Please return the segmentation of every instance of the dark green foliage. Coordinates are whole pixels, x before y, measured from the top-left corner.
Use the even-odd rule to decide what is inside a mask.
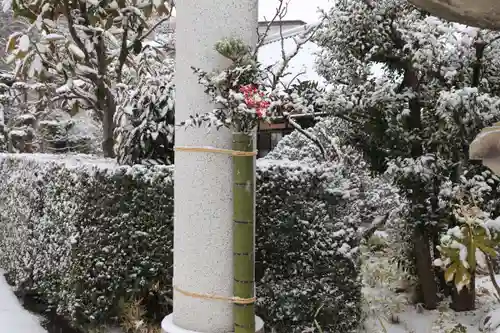
[[[115,324],[124,301],[143,298],[150,305],[148,314],[157,320],[171,311],[168,304],[171,296],[173,229],[173,188],[172,167],[117,167],[113,161],[93,159],[89,156],[59,157],[48,155],[0,155],[0,263],[19,293],[35,295],[78,327],[89,327],[101,324]],[[258,313],[279,333],[301,332],[314,326],[315,318],[325,333],[352,333],[360,320],[361,288],[357,255],[357,234],[354,225],[357,221],[339,213],[351,204],[351,199],[341,197],[339,188],[346,189],[346,182],[335,182],[340,174],[336,168],[308,167],[295,162],[280,162],[265,160],[258,163],[257,210],[257,257]]]
[[[69,319],[77,326],[92,326],[97,323],[114,322],[120,314],[120,306],[124,300],[157,298],[164,304],[158,304],[159,312],[167,312],[167,295],[171,295],[172,261],[172,230],[173,200],[171,170],[161,166],[154,169],[138,168],[116,168],[112,164],[99,167],[83,162],[81,166],[70,165],[64,160],[54,162],[39,160],[34,157],[17,155],[2,159],[0,163],[0,172],[13,182],[3,181],[1,185],[0,242],[0,263],[21,293],[36,295],[48,303],[51,308]]]
[[[351,200],[333,195],[325,187],[339,172],[339,166],[329,168],[317,167],[313,168],[292,162],[275,164],[277,162],[261,161],[258,175],[257,200],[258,209],[257,223],[257,274],[260,314],[264,317],[266,324],[273,326],[279,332],[302,332],[313,327],[315,318],[323,332],[340,333],[348,333],[357,331],[360,319],[361,288],[357,255],[358,237],[353,220],[347,219],[345,215],[335,213],[352,204]]]
[[[128,87],[125,91],[120,92],[119,105],[115,119],[117,126],[115,130],[117,159],[120,164],[127,165],[141,164],[148,165],[169,165],[174,163],[174,155],[173,151],[174,139],[175,90],[174,83],[174,63],[168,58],[158,70],[157,75],[144,78],[136,85]]]

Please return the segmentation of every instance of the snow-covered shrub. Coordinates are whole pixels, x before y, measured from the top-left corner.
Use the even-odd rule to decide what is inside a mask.
[[[397,188],[382,176],[377,176],[370,173],[367,164],[362,158],[359,152],[349,146],[341,145],[338,138],[346,128],[346,123],[335,117],[321,119],[315,126],[305,130],[321,144],[326,152],[326,159],[322,154],[317,144],[298,131],[293,132],[282,139],[275,148],[265,158],[270,159],[297,161],[311,165],[327,164],[336,166],[339,170],[343,170],[343,174],[329,185],[332,191],[340,191],[345,198],[351,199],[351,205],[342,214],[357,222],[357,226],[365,226],[371,223],[378,217],[392,212],[389,224],[393,225],[399,211],[404,210],[404,200],[399,196]],[[349,184],[350,190],[344,187],[339,182]]]
[[[102,138],[101,126],[92,115],[92,110],[78,109],[74,103],[72,108],[53,97],[56,93],[52,86],[38,83],[27,83],[17,80],[14,76],[6,74],[0,74],[0,151],[6,151],[18,153],[34,152],[65,153],[69,152],[78,153],[98,154],[102,152],[99,142]]]
[[[115,148],[117,157],[119,163],[128,165],[139,164],[164,164],[168,165],[173,163],[174,119],[175,105],[174,62],[169,57],[162,62],[152,63],[157,67],[154,74],[147,73],[132,87],[124,85],[118,96],[118,106],[115,121],[117,125],[115,130],[116,138],[116,144]]]
[[[120,303],[136,297],[148,300],[155,285],[160,287],[154,296],[162,302],[171,294],[173,196],[171,170],[165,167],[150,169],[138,167],[118,167],[111,161],[57,157],[53,155],[3,155],[0,160],[1,185],[0,204],[0,263],[21,293],[34,293],[60,314],[71,320],[74,325],[83,326],[104,322],[111,322],[118,317]],[[165,304],[157,304],[159,311],[166,311]]]
[[[258,162],[257,212],[257,282],[260,312],[268,325],[272,326],[279,332],[300,332],[315,327],[314,319],[325,332],[340,333],[354,332],[359,323],[361,300],[361,285],[359,277],[358,246],[359,242],[356,221],[341,213],[352,203],[351,198],[342,196],[342,192],[352,185],[338,166],[327,167],[323,165],[313,167],[297,162],[287,162],[263,159]],[[333,182],[337,190],[333,190]]]
[[[73,152],[91,154],[102,156],[102,136],[101,124],[92,115],[92,113],[86,110],[81,110],[72,116],[70,122],[71,124],[66,133],[67,140],[69,148],[69,151]]]
[[[87,110],[81,110],[72,116],[63,110],[53,110],[50,115],[46,115],[45,119],[37,121],[36,136],[36,152],[56,154],[61,153],[71,153],[98,154],[102,153],[101,144],[102,134],[99,122],[92,118],[91,112]]]
[[[384,243],[385,251],[391,254],[386,258],[374,260],[373,253],[361,257],[362,265],[366,271],[364,284],[369,296],[366,300],[365,315],[369,315],[375,311],[379,314],[387,309],[381,307],[381,297],[385,300],[394,295],[386,293],[378,293],[378,289],[371,286],[369,280],[391,278],[384,282],[382,289],[391,287],[405,275],[396,268],[404,261],[404,268],[411,268],[406,259],[408,253],[411,249],[407,246],[409,234],[403,232],[402,219],[407,203],[399,194],[397,188],[387,179],[383,176],[378,176],[370,173],[366,164],[361,157],[360,153],[351,147],[344,145],[338,138],[347,128],[346,123],[340,119],[333,117],[321,119],[314,127],[307,129],[308,134],[318,140],[326,151],[327,159],[324,158],[317,144],[298,131],[293,132],[282,139],[274,150],[269,153],[265,158],[295,161],[317,167],[321,165],[328,165],[337,172],[331,173],[324,185],[332,194],[336,194],[350,204],[336,206],[335,216],[366,230],[373,230],[373,224],[383,227],[379,222],[385,220]],[[392,300],[391,306],[396,307],[402,304],[402,300]],[[369,238],[367,242],[368,247],[373,238]],[[377,263],[375,268],[373,261]]]
[[[77,326],[113,321],[118,314],[119,304],[132,298],[149,297],[150,290],[160,290],[155,294],[161,301],[171,294],[173,191],[172,169],[167,167],[117,166],[112,160],[102,160],[83,155],[72,156],[27,154],[23,155],[0,155],[0,242],[0,267],[4,268],[20,293],[34,293]],[[259,298],[259,313],[279,332],[299,332],[314,325],[314,319],[327,332],[337,333],[351,332],[360,320],[361,290],[357,258],[358,240],[354,221],[341,213],[352,201],[340,194],[350,186],[343,170],[335,167],[310,167],[299,163],[260,160],[257,170],[257,259]],[[336,192],[333,185],[321,186],[328,179],[328,184],[338,184]],[[160,303],[160,309],[165,315],[167,308]],[[338,183],[332,179],[345,179]]]
[[[494,220],[490,219],[489,215],[477,207],[471,206],[459,206],[455,211],[456,218],[460,224],[452,228],[448,229],[446,233],[441,236],[440,243],[437,247],[441,254],[440,258],[434,261],[435,265],[442,268],[445,272],[444,276],[447,282],[452,282],[459,291],[465,287],[470,288],[472,279],[478,266],[484,270],[488,270],[489,261],[498,255],[496,250],[500,243],[500,217]]]
[[[325,161],[320,149],[313,141],[298,131],[294,131],[280,140],[274,149],[266,155],[266,158],[273,159],[285,159],[295,161],[301,161],[310,164],[317,164]],[[314,136],[321,143],[325,150],[327,155],[326,160],[331,160],[331,156],[335,156],[335,149],[339,123],[338,119],[332,118],[327,118],[320,121],[313,127],[305,129],[306,132]]]

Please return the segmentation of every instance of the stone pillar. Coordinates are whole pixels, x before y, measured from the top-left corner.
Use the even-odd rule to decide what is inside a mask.
[[[210,153],[180,151],[175,153],[174,266],[174,285],[186,291],[231,297],[233,281],[232,248],[232,157],[227,155]],[[188,120],[190,115],[207,112],[215,108],[208,100],[191,67],[196,67],[209,71],[228,66],[228,61],[214,51],[215,43],[225,37],[237,37],[254,46],[257,40],[257,0],[177,0],[176,35],[176,121]],[[165,333],[225,333],[233,331],[233,306],[230,302],[189,297],[174,290],[174,313],[163,320],[162,328]],[[207,146],[230,149],[232,145],[232,133],[224,128],[219,130],[202,128],[176,128],[175,138],[177,146]],[[257,327],[262,328],[262,321],[257,320]]]

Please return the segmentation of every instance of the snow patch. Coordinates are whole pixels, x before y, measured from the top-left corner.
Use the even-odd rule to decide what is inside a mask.
[[[40,326],[40,321],[38,317],[30,313],[22,307],[17,298],[5,280],[3,270],[0,269],[0,315],[1,331],[7,333],[48,333]]]

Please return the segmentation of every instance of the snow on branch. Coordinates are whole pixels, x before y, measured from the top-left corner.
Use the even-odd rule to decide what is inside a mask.
[[[104,140],[103,147],[106,156],[114,156],[113,118],[116,111],[116,104],[114,92],[115,87],[139,69],[140,65],[137,55],[146,51],[151,52],[151,46],[142,47],[146,40],[155,30],[170,19],[174,2],[161,0],[138,4],[133,0],[101,2],[87,1],[76,7],[68,0],[57,1],[51,0],[29,4],[29,11],[24,0],[12,0],[7,7],[14,10],[17,15],[30,19],[32,23],[25,31],[17,31],[11,35],[6,49],[9,54],[9,61],[16,64],[15,75],[24,80],[46,81],[67,88],[69,93],[65,94],[64,99],[76,99],[83,100],[92,107],[103,123]],[[87,82],[84,87],[76,88],[72,84],[78,80]],[[37,32],[30,35],[30,31]]]

